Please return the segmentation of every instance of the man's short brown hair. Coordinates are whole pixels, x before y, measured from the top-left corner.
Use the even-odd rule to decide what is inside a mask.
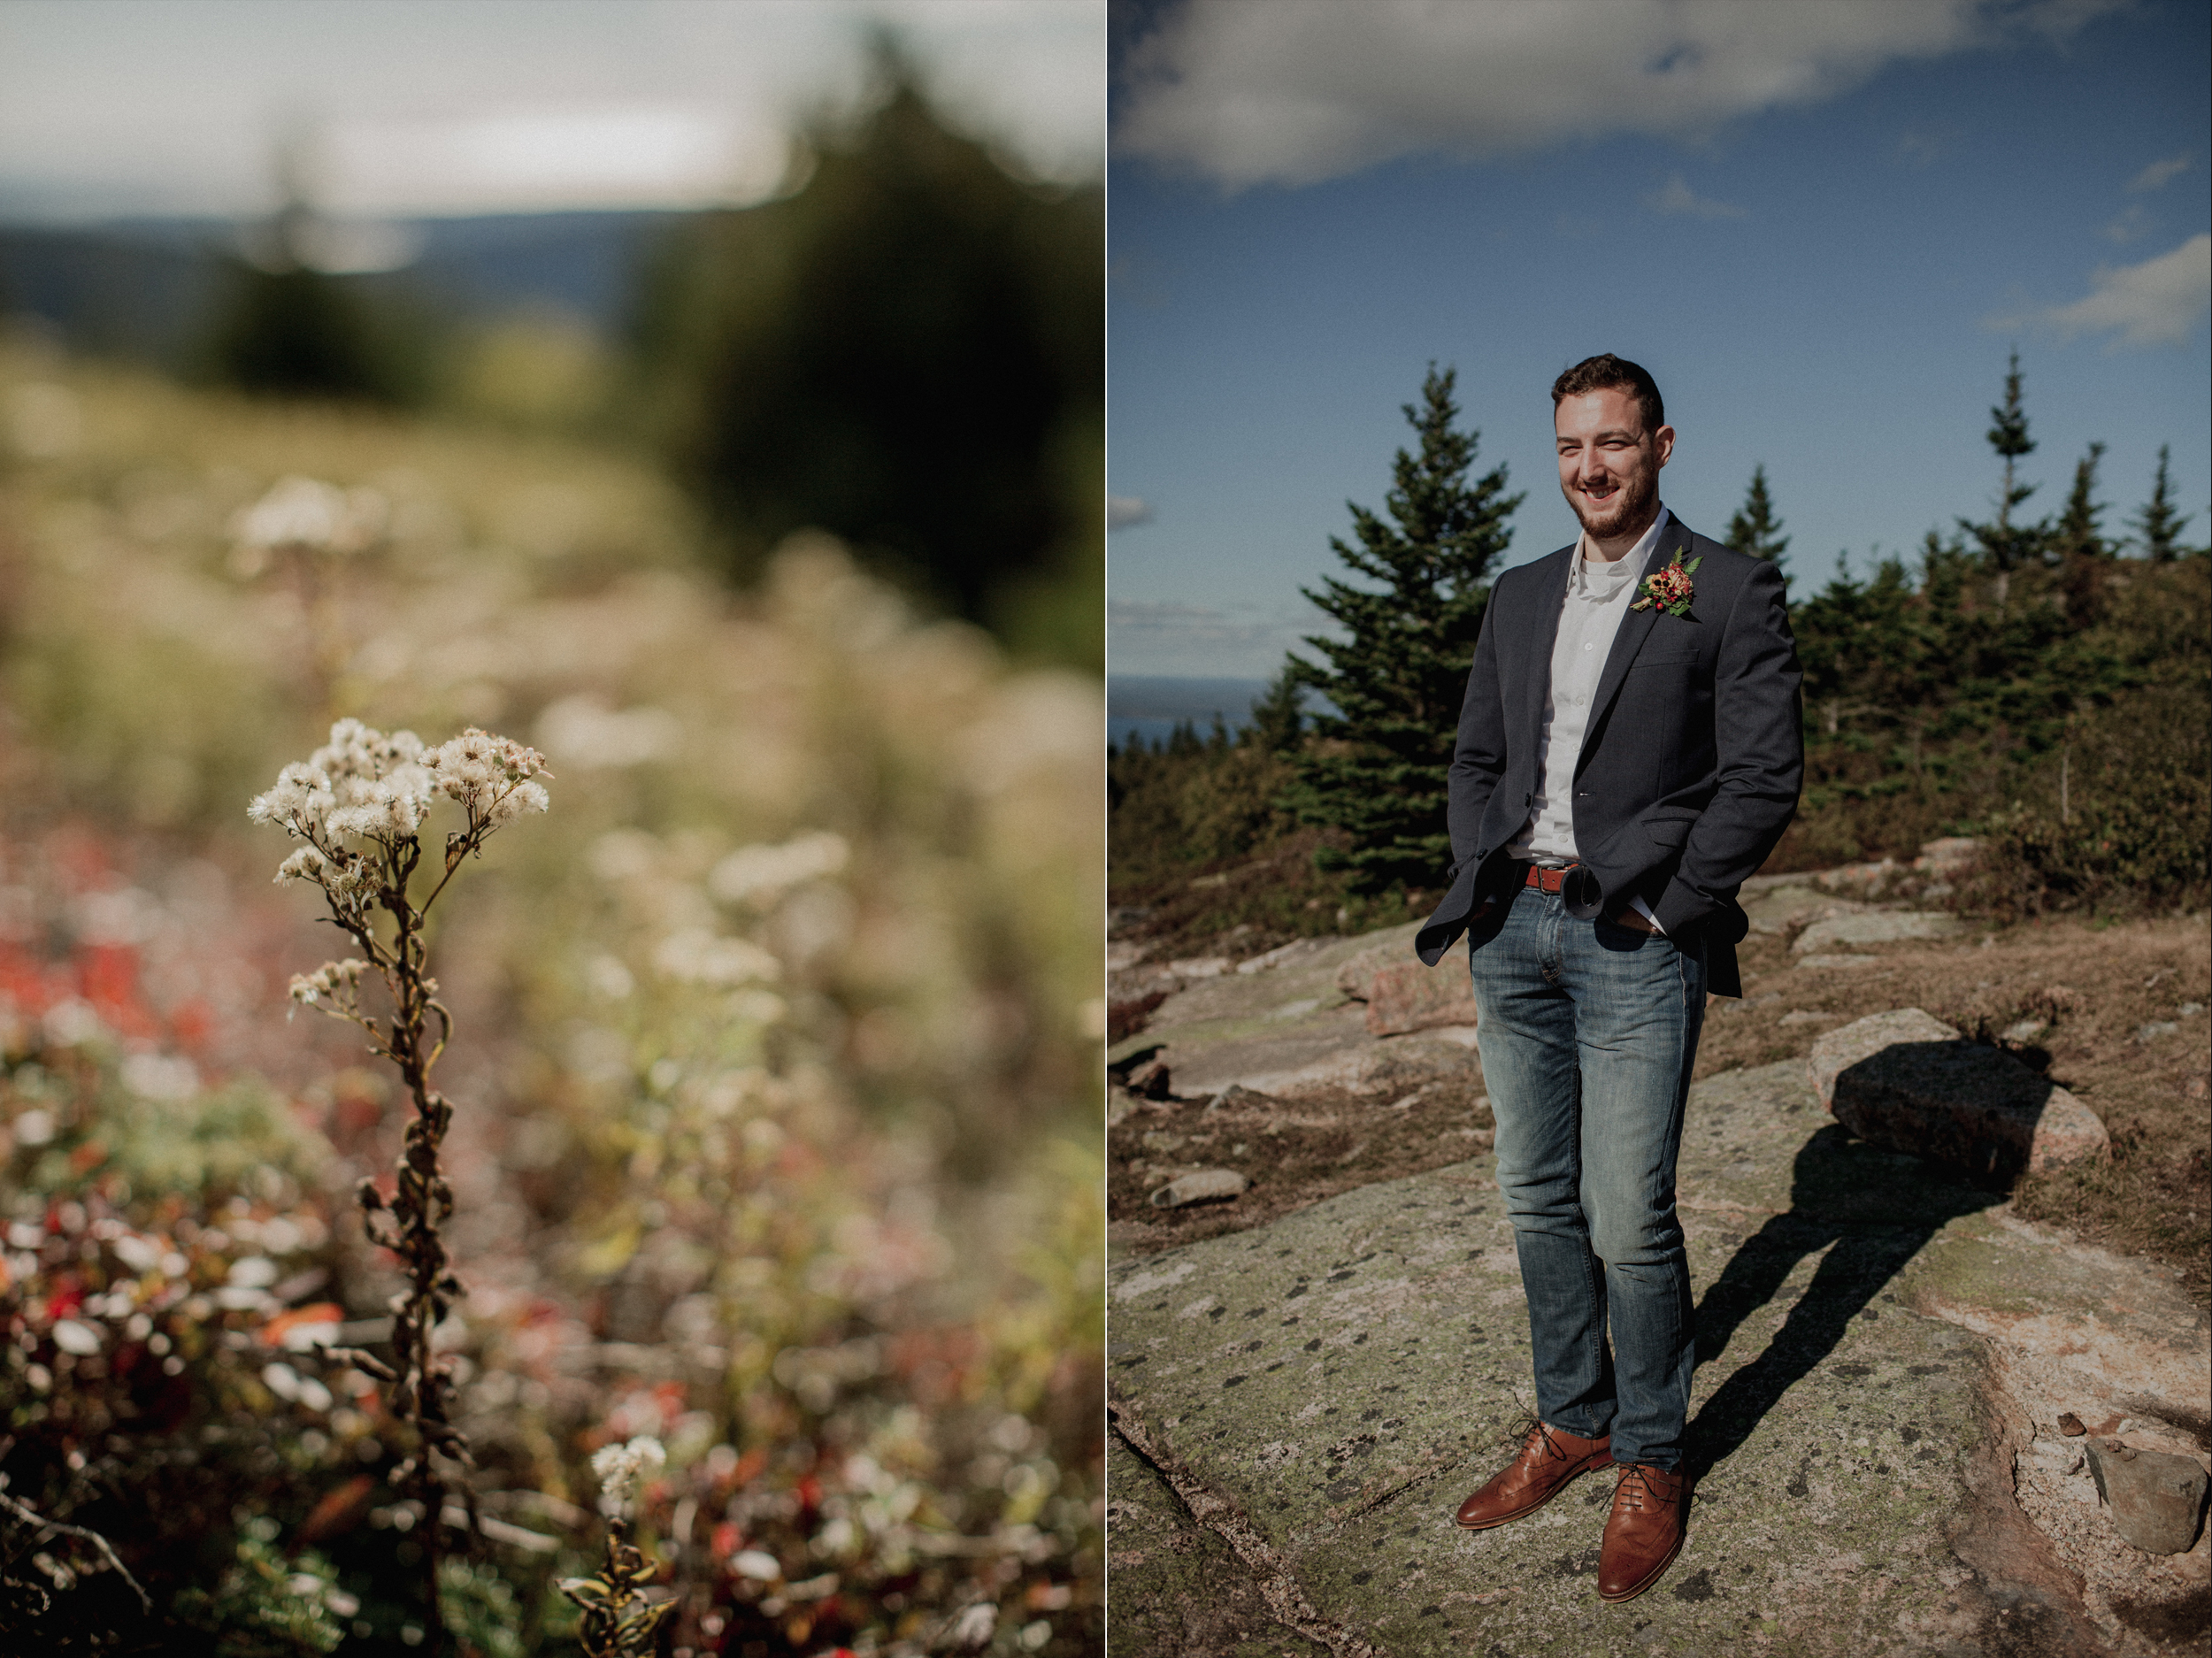
[[[1663,402],[1651,374],[1637,364],[1608,353],[1587,357],[1563,372],[1553,384],[1552,399],[1555,409],[1563,398],[1618,387],[1633,392],[1647,436],[1665,425]]]

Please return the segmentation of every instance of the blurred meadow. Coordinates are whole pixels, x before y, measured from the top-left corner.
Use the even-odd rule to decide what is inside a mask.
[[[0,345],[0,1646],[127,1653],[577,1652],[578,1608],[557,1587],[598,1569],[603,1534],[593,1453],[649,1436],[666,1452],[637,1493],[635,1531],[677,1654],[1102,1651],[1102,842],[1098,189],[1034,181],[941,118],[916,70],[881,47],[879,96],[810,133],[773,199],[653,222],[618,329],[535,306],[443,308],[431,289],[321,271],[303,256],[211,262],[190,339],[173,350],[98,350],[51,318],[17,317]],[[457,1313],[439,1327],[476,1469],[434,1516],[395,1473],[410,1446],[384,1388],[328,1354],[389,1341],[397,1267],[365,1237],[354,1185],[389,1181],[408,1098],[354,1031],[288,1002],[287,983],[337,953],[310,894],[270,880],[292,845],[244,810],[344,717],[436,742],[478,725],[541,750],[551,802],[463,867],[432,923],[431,961],[456,1030],[442,1067]],[[424,1626],[423,1542],[442,1536],[443,1631]],[[298,252],[314,213],[295,198],[264,231]]]

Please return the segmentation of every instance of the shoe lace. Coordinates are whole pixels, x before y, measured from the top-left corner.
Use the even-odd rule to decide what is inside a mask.
[[[1540,1439],[1545,1455],[1556,1460],[1569,1460],[1570,1455],[1554,1438],[1554,1431],[1533,1412],[1524,1410],[1513,1422],[1502,1437],[1502,1444],[1525,1452],[1533,1440]]]
[[[1615,1497],[1616,1505],[1640,1509],[1657,1504],[1666,1504],[1679,1501],[1678,1496],[1671,1497],[1653,1484],[1650,1476],[1655,1471],[1639,1464],[1629,1464],[1623,1468]]]

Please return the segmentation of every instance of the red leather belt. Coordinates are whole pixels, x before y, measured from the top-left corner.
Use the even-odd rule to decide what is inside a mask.
[[[1556,894],[1561,892],[1566,877],[1579,865],[1571,864],[1560,869],[1548,869],[1531,862],[1527,870],[1525,884],[1546,893]]]

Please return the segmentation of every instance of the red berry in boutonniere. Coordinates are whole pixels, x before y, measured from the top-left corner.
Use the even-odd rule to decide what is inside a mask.
[[[1683,556],[1687,548],[1677,548],[1671,561],[1655,572],[1646,577],[1642,584],[1642,595],[1631,607],[1639,611],[1655,606],[1661,612],[1679,618],[1688,618],[1694,590],[1690,575],[1701,564],[1701,557],[1684,564]]]

